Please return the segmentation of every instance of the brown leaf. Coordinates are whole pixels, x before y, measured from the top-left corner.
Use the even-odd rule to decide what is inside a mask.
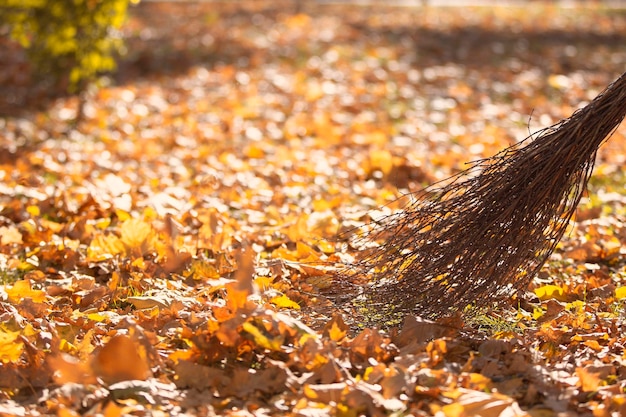
[[[437,323],[436,322],[411,315],[407,315],[404,320],[399,334],[394,339],[394,343],[399,347],[404,347],[414,343],[422,343],[449,335],[455,332],[455,330]]]
[[[223,370],[197,364],[187,361],[181,360],[173,366],[174,373],[173,380],[177,387],[182,388],[193,388],[197,390],[214,389],[222,385],[226,385],[230,383],[230,378],[228,378]]]

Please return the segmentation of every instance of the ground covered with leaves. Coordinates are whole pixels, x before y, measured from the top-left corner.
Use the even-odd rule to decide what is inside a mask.
[[[357,250],[341,238],[342,233],[400,207],[395,198],[459,171],[465,162],[485,157],[568,115],[591,99],[625,69],[626,13],[618,10],[564,9],[538,3],[524,8],[403,8],[240,2],[235,3],[144,3],[134,9],[125,30],[128,52],[109,82],[88,94],[82,120],[74,124],[78,97],[49,98],[49,87],[33,84],[19,47],[2,40],[0,147],[0,408],[1,415],[277,415],[606,416],[626,414],[625,283],[626,200],[622,167],[626,160],[626,130],[622,127],[599,153],[596,173],[569,233],[526,294],[516,295],[496,308],[433,322],[409,316],[399,328],[389,328],[384,318],[345,299],[331,266],[353,262]]]

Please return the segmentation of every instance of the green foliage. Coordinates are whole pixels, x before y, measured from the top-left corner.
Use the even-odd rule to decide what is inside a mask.
[[[101,73],[114,70],[116,66],[114,54],[120,52],[123,45],[119,30],[124,23],[129,2],[137,3],[139,0],[0,0],[0,12],[4,17],[4,21],[9,24],[11,37],[27,49],[35,74],[40,77],[47,76],[68,81],[68,91],[80,91],[89,82],[94,80]]]

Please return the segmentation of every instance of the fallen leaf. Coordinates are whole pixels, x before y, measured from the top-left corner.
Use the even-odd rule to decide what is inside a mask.
[[[279,308],[285,308],[299,310],[301,306],[297,303],[288,298],[286,295],[282,294],[282,295],[271,298],[270,301],[274,305]]]
[[[0,361],[3,363],[16,363],[20,358],[24,349],[23,343],[20,339],[20,331],[9,331],[0,327]]]
[[[454,397],[454,402],[448,405],[444,405],[441,410],[446,417],[526,417],[529,415],[521,409],[515,400],[507,396],[497,393],[491,394],[479,391],[459,388],[452,392],[444,395]]]
[[[15,303],[19,303],[23,299],[30,298],[33,302],[38,303],[43,303],[46,299],[46,295],[45,291],[32,289],[30,281],[25,279],[17,281],[11,286],[5,287],[5,291],[9,297],[9,301]]]
[[[122,334],[114,336],[103,346],[94,353],[92,364],[94,374],[101,378],[110,384],[127,380],[144,380],[149,377],[151,373],[146,352],[143,346],[128,336]]]
[[[345,323],[340,315],[334,315],[332,318],[324,327],[322,334],[335,342],[339,342],[347,336],[349,329]]]
[[[556,299],[560,301],[567,301],[567,297],[566,297],[564,289],[560,286],[554,285],[546,285],[534,289],[534,292],[540,300],[544,301],[550,299]]]

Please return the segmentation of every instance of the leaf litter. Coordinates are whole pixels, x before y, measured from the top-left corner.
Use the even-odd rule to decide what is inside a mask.
[[[569,114],[596,95],[615,75],[623,72],[625,20],[622,11],[535,5],[523,8],[411,8],[302,5],[255,2],[230,4],[145,3],[132,10],[126,33],[129,53],[109,83],[89,95],[83,120],[74,130],[66,127],[76,108],[76,96],[48,100],[43,111],[28,105],[28,96],[6,95],[24,114],[2,116],[0,171],[0,342],[0,412],[9,415],[277,415],[493,415],[618,415],[626,412],[624,348],[624,180],[621,169],[626,153],[623,127],[600,151],[594,178],[567,236],[525,294],[512,296],[510,304],[464,318],[455,316],[433,321],[410,316],[397,326],[389,326],[382,311],[337,309],[336,300],[354,293],[338,286],[329,264],[349,264],[359,248],[336,237],[403,207],[396,199],[461,170],[466,161],[486,157]],[[17,69],[12,63],[1,70],[6,74]]]

